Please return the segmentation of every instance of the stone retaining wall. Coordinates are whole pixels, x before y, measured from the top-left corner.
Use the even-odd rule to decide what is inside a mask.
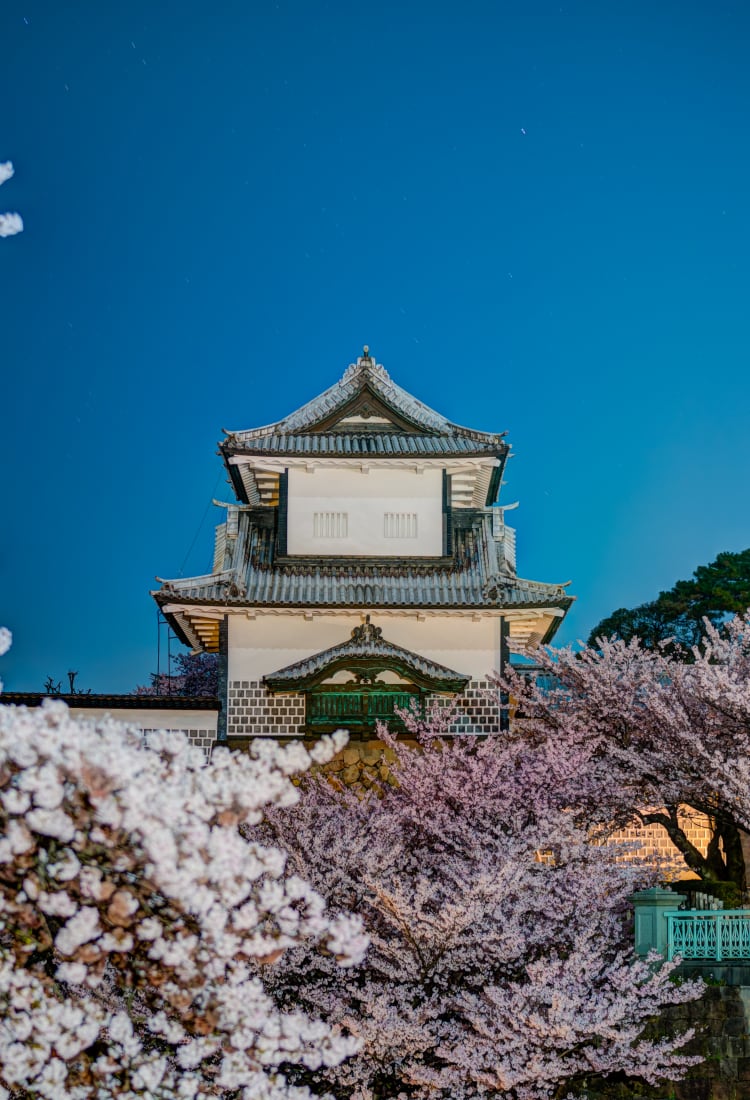
[[[650,1037],[668,1036],[676,1029],[682,1031],[694,1027],[698,1033],[685,1049],[685,1053],[702,1055],[705,1060],[691,1070],[684,1080],[653,1088],[635,1083],[608,1082],[591,1080],[589,1088],[579,1094],[590,1100],[750,1100],[750,986],[709,986],[700,1001],[670,1007],[654,1025]]]
[[[363,741],[352,737],[348,744],[335,758],[322,768],[325,773],[338,779],[347,786],[358,787],[366,790],[373,786],[392,782],[388,764],[395,760],[395,751],[377,739]],[[404,742],[412,746],[416,745],[415,741],[399,738],[400,742]]]

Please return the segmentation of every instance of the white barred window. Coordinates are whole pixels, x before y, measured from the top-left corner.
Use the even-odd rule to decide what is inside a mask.
[[[342,512],[315,512],[313,518],[313,533],[315,538],[346,538],[348,534],[348,513]]]
[[[390,513],[388,512],[384,514],[384,536],[387,538],[417,538],[417,513]]]

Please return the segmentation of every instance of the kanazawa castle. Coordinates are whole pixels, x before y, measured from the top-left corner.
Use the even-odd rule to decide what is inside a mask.
[[[487,735],[500,729],[500,701],[491,676],[505,665],[510,650],[529,650],[552,639],[573,600],[564,585],[521,579],[516,572],[515,530],[504,522],[513,505],[499,501],[509,449],[504,435],[459,427],[400,388],[367,349],[333,386],[274,425],[227,432],[219,448],[236,499],[221,504],[227,515],[216,531],[213,571],[208,575],[164,581],[153,596],[177,636],[192,649],[220,654],[219,698],[122,695],[63,695],[75,716],[94,718],[109,714],[143,730],[179,730],[208,754],[216,741],[241,749],[254,737],[309,738],[342,727],[349,729],[350,743],[328,767],[349,783],[367,784],[388,774],[376,728],[379,719],[400,730],[399,711],[434,698],[455,706],[454,732]],[[44,694],[1,693],[0,704],[39,705]],[[655,827],[645,832],[654,850],[669,853],[669,840]],[[694,843],[705,846],[706,837],[696,821]]]
[[[252,736],[310,736],[344,726],[358,739],[372,737],[378,718],[399,726],[393,710],[432,696],[457,700],[458,729],[487,734],[498,728],[498,707],[488,690],[491,674],[502,667],[509,647],[531,647],[551,639],[573,600],[563,585],[521,579],[516,572],[515,531],[504,522],[508,506],[498,502],[510,448],[504,435],[459,427],[399,387],[366,349],[335,385],[273,425],[229,431],[219,447],[236,499],[222,503],[227,516],[216,532],[213,571],[208,575],[165,581],[153,595],[178,637],[191,648],[221,654],[219,739],[240,745]]]
[[[452,732],[489,735],[501,728],[500,698],[492,679],[514,652],[524,652],[551,641],[573,601],[566,586],[519,578],[516,568],[515,530],[504,521],[515,505],[499,501],[510,448],[504,434],[459,427],[399,387],[366,348],[336,384],[275,424],[226,432],[219,448],[235,498],[221,503],[227,515],[216,531],[212,573],[164,581],[152,595],[177,637],[192,649],[221,656],[218,698],[134,695],[61,695],[76,717],[95,719],[108,714],[143,730],[181,731],[208,755],[217,742],[242,750],[253,737],[309,739],[344,726],[350,733],[349,745],[326,767],[348,783],[367,785],[387,778],[389,752],[376,738],[379,719],[400,731],[399,712],[434,698],[452,706]],[[665,855],[671,851],[669,839],[656,826],[626,835]],[[37,692],[3,692],[0,705],[39,705],[47,696]],[[696,818],[691,840],[704,850],[709,836]]]

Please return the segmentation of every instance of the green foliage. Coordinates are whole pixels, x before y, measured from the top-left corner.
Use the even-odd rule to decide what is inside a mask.
[[[750,548],[736,553],[724,552],[708,565],[698,566],[690,580],[680,580],[670,589],[660,593],[656,599],[631,609],[620,608],[599,623],[590,634],[588,644],[596,648],[598,638],[616,636],[628,642],[637,637],[645,647],[652,648],[672,640],[689,653],[690,647],[699,644],[704,632],[703,621],[706,617],[714,626],[719,626],[727,616],[744,612],[750,605]]]

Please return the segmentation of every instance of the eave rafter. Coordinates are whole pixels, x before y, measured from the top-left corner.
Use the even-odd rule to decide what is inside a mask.
[[[360,455],[323,457],[279,455],[258,455],[238,453],[226,449],[222,452],[239,497],[249,504],[276,507],[279,502],[280,475],[286,470],[293,469],[314,473],[319,470],[342,469],[358,469],[365,474],[373,469],[387,469],[410,470],[419,473],[432,469],[444,470],[451,478],[451,506],[455,508],[480,508],[493,502],[498,487],[504,460],[494,455],[456,458],[445,458],[417,455],[391,458],[380,456]]]

